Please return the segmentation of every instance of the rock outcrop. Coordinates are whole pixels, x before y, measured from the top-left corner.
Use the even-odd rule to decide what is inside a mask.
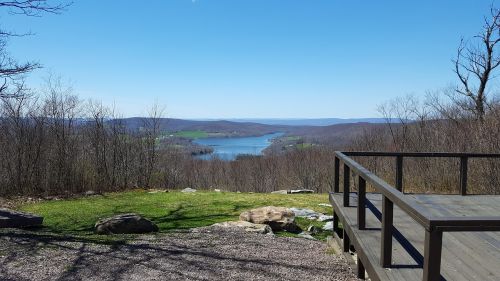
[[[19,228],[34,227],[41,226],[43,222],[43,217],[28,213],[15,211],[10,209],[0,208],[0,228]]]

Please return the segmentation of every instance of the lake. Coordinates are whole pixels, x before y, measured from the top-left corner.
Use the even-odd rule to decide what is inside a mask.
[[[261,155],[263,150],[269,146],[272,142],[272,139],[282,136],[284,133],[278,132],[279,133],[268,134],[257,137],[240,137],[218,138],[202,138],[194,140],[193,142],[198,144],[212,147],[215,151],[210,154],[198,155],[194,157],[201,159],[208,160],[214,157],[228,161],[235,160],[239,154]]]

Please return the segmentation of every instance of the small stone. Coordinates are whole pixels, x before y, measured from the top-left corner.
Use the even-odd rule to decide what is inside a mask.
[[[195,189],[190,188],[186,188],[182,190],[181,191],[181,192],[186,193],[192,193],[198,191]]]
[[[90,190],[88,191],[87,191],[84,193],[86,197],[87,196],[93,196],[98,194],[94,191]]]
[[[307,230],[307,232],[311,233],[312,234],[316,234],[322,231],[321,230],[321,229],[313,225],[310,225]]]
[[[318,218],[318,221],[325,222],[329,221],[333,221],[333,216],[321,214]]]
[[[219,189],[214,189],[214,192],[221,192],[221,190]]]
[[[324,225],[322,229],[326,231],[333,231],[333,221],[330,221],[328,222]]]
[[[324,203],[320,203],[319,205],[318,203],[318,206],[327,207],[332,207],[331,204]]]

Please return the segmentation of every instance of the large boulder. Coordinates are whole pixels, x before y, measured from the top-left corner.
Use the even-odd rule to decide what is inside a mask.
[[[259,224],[253,223],[246,221],[229,221],[227,222],[217,223],[212,226],[214,226],[229,229],[242,229],[247,232],[257,233],[262,234],[273,234],[273,232],[270,226],[266,224]]]
[[[131,213],[129,214],[123,214],[115,216],[98,221],[95,225],[95,232],[98,234],[137,234],[154,232],[158,231],[158,227],[154,223],[149,220],[142,217],[136,214]]]
[[[265,224],[270,226],[273,231],[278,231],[282,230],[294,233],[300,233],[301,231],[300,227],[297,226],[294,220],[295,216],[293,212],[289,208],[281,207],[268,206],[250,210],[240,214],[240,220],[258,224]]]
[[[17,228],[34,227],[41,226],[43,222],[43,217],[28,213],[15,211],[8,209],[4,208],[0,208],[0,228]]]

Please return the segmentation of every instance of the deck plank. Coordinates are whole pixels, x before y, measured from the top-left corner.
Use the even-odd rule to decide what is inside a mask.
[[[336,193],[331,195],[332,202],[342,221],[352,234],[353,244],[359,244],[357,251],[363,251],[371,265],[366,265],[368,273],[378,277],[370,276],[373,280],[422,280],[423,272],[422,268],[425,230],[416,222],[395,205],[394,210],[394,225],[396,232],[393,238],[393,266],[389,269],[385,269],[379,266],[381,238],[380,229],[380,217],[382,198],[380,194],[368,193],[367,197],[369,208],[366,213],[366,222],[367,230],[357,230],[356,193],[350,193],[351,207],[343,207],[343,200],[342,193]],[[443,246],[441,266],[441,273],[444,280],[492,280],[500,280],[500,232],[445,232],[443,236]],[[500,196],[469,196],[447,195],[420,195],[410,194],[409,196],[427,209],[432,215],[441,216],[500,216]]]

